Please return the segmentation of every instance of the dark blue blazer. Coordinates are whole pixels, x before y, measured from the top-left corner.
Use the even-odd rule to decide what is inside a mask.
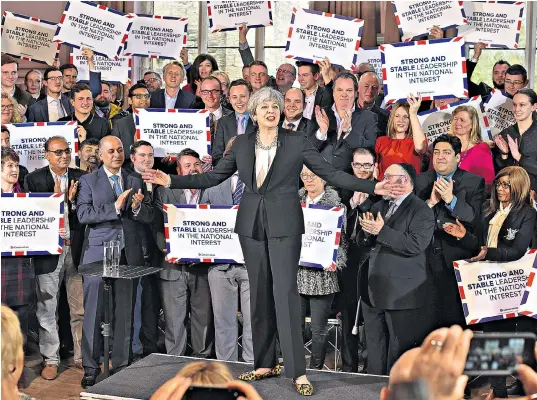
[[[202,103],[198,97],[191,93],[187,92],[183,90],[179,90],[179,91],[174,108],[185,109],[200,109],[204,108]],[[160,89],[152,93],[150,103],[150,108],[166,108],[165,93],[165,89]]]
[[[35,103],[29,107],[28,116],[28,122],[49,122],[48,103],[47,96],[45,98]],[[70,103],[69,97],[62,93],[60,98],[61,106],[63,107],[65,116],[70,115],[74,112],[74,109]]]

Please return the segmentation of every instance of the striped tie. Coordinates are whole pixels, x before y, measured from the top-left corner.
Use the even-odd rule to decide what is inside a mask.
[[[236,205],[240,204],[241,201],[244,188],[244,184],[240,179],[239,177],[238,177],[235,189],[232,195],[233,204]]]

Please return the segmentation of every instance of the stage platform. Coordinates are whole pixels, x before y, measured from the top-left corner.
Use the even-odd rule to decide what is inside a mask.
[[[152,354],[81,393],[81,399],[148,399],[156,389],[169,379],[176,375],[186,363],[200,360],[195,358],[171,356],[160,354]],[[358,400],[378,400],[381,388],[388,384],[388,377],[382,376],[312,370],[308,370],[308,376],[314,387],[314,398],[329,400],[353,399]],[[272,400],[305,399],[295,391],[290,379],[279,377],[253,382],[253,385],[263,398]],[[242,373],[252,369],[252,364],[228,362],[227,365],[235,377]]]

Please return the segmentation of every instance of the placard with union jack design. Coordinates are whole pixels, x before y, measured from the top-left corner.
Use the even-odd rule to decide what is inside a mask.
[[[1,233],[2,237],[1,246],[1,257],[54,255],[62,253],[63,240],[59,235],[59,229],[64,227],[64,193],[2,193],[1,198],[0,211]]]
[[[534,262],[526,283],[526,287],[522,295],[521,302],[519,308],[519,314],[531,317],[537,319],[537,263]]]
[[[222,1],[207,1],[207,9],[209,25],[209,30],[213,33],[241,29],[242,24],[246,24],[247,28],[255,28],[273,25],[272,1],[246,1],[224,0]]]

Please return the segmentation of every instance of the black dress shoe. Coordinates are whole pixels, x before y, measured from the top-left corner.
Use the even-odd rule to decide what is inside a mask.
[[[99,373],[85,373],[81,382],[81,386],[85,389],[94,385],[95,385],[98,374]]]

